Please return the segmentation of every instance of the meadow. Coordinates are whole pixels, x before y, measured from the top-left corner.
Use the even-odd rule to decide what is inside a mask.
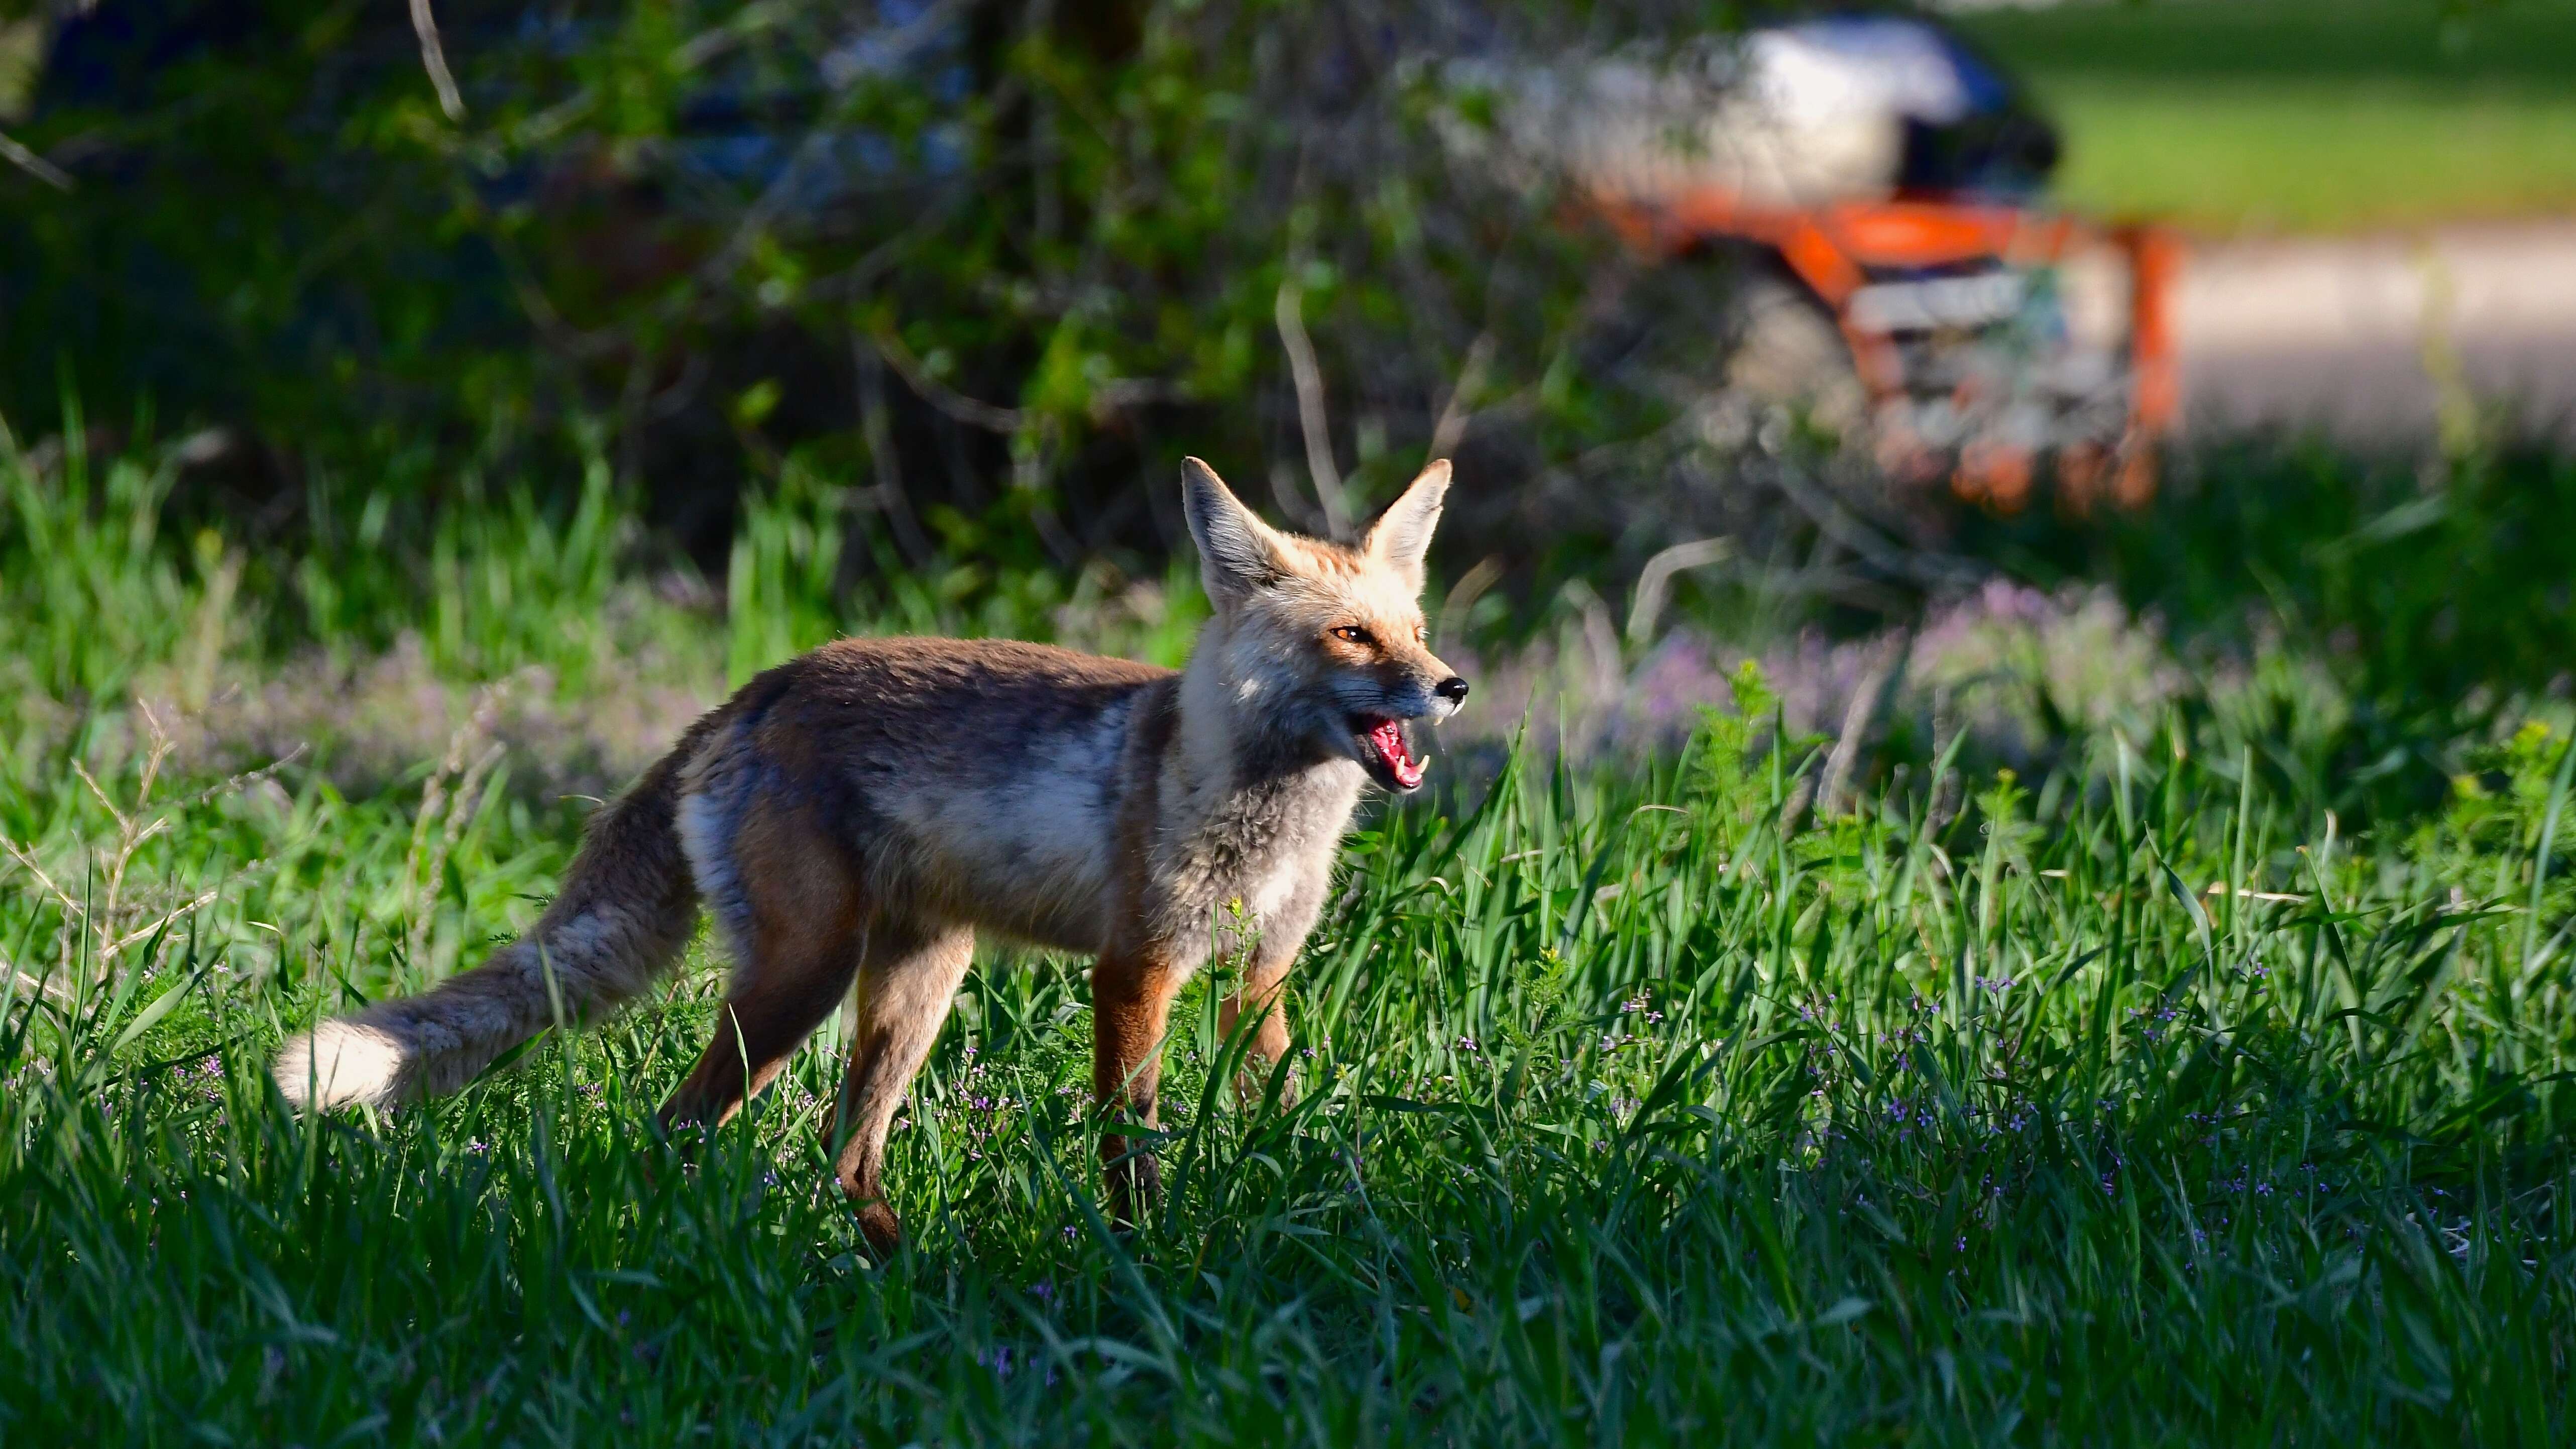
[[[2576,197],[2576,163],[2563,78],[2576,51],[2576,9],[2559,0],[2439,5],[2429,0],[2159,0],[2148,4],[1997,7],[1960,17],[1967,31],[2025,79],[2064,128],[2068,155],[2056,192],[2072,206],[2114,215],[2160,217],[2205,233],[2346,231],[2561,214]]]
[[[319,516],[296,545],[254,550],[174,503],[167,460],[10,448],[0,466],[0,1438],[15,1443],[2073,1443],[2566,1442],[2576,1319],[2576,1014],[2564,579],[2576,469],[2522,459],[2373,474],[2332,460],[2218,461],[2139,521],[1991,521],[1959,542],[2043,602],[2089,580],[2173,688],[2088,716],[2028,633],[1944,684],[1920,735],[1899,705],[1857,766],[1799,718],[1788,653],[1745,644],[1674,740],[1571,732],[1554,694],[1449,750],[1428,797],[1368,813],[1293,989],[1296,1091],[1238,1105],[1205,974],[1174,1028],[1164,1206],[1130,1235],[1110,1231],[1095,1196],[1085,985],[1076,963],[986,953],[896,1135],[889,1177],[913,1236],[895,1261],[869,1262],[817,1143],[840,1052],[833,1024],[745,1119],[690,1154],[648,1124],[706,1032],[723,967],[702,944],[678,983],[603,1032],[540,1045],[455,1098],[390,1116],[293,1117],[263,1076],[282,1030],[448,972],[534,917],[590,808],[725,682],[837,632],[923,628],[1054,637],[1174,660],[1198,615],[1185,580],[852,568],[832,493],[810,478],[751,506],[721,584],[655,559],[604,468],[560,508],[496,484],[438,511]],[[1491,668],[1588,635],[1573,590],[1447,621]],[[1977,689],[2012,693],[2022,734],[1961,725]],[[1720,590],[1672,627],[1723,629]],[[1637,639],[1607,674],[1660,658]]]

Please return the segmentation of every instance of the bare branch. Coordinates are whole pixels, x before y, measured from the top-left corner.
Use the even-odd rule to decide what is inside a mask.
[[[1470,610],[1479,597],[1502,578],[1505,566],[1500,555],[1488,555],[1477,563],[1451,587],[1438,614],[1434,640],[1435,646],[1444,649],[1460,644]]]
[[[4,159],[58,190],[69,192],[75,187],[71,176],[21,143],[4,133],[0,133],[0,159]]]
[[[1827,817],[1839,817],[1856,807],[1851,785],[1868,733],[1892,700],[1913,646],[1915,631],[1910,626],[1892,634],[1870,661],[1847,706],[1839,734],[1823,770],[1817,789],[1817,809]]]
[[[1337,539],[1349,539],[1353,533],[1340,475],[1332,453],[1322,378],[1313,346],[1302,321],[1302,288],[1297,279],[1298,265],[1292,258],[1276,296],[1274,319],[1290,364],[1309,471],[1331,535]]]
[[[850,338],[863,436],[877,484],[875,497],[891,524],[898,546],[917,567],[927,566],[935,554],[912,509],[888,419],[883,378],[885,353],[854,332]]]
[[[461,96],[446,61],[441,40],[429,0],[410,0],[410,15],[418,41],[423,65],[437,95],[442,111],[452,123],[463,123],[466,113]]]
[[[1462,438],[1473,413],[1471,398],[1481,389],[1495,349],[1493,333],[1486,331],[1479,333],[1467,350],[1459,374],[1433,428],[1428,456],[1435,459],[1449,456]]]
[[[999,406],[962,395],[930,378],[890,324],[881,323],[868,334],[879,355],[916,394],[957,421],[998,433],[1017,433],[1025,424],[1022,410]]]
[[[1635,584],[1627,630],[1630,644],[1641,646],[1647,642],[1660,616],[1673,574],[1723,561],[1734,553],[1732,541],[1724,537],[1713,537],[1671,545],[1653,555],[1642,569]]]

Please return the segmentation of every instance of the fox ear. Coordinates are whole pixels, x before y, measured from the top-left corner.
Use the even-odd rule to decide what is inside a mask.
[[[1211,600],[1220,604],[1235,601],[1284,575],[1285,565],[1275,532],[1233,494],[1206,463],[1192,456],[1183,461],[1184,516],[1199,552],[1202,582]]]
[[[1401,571],[1418,590],[1422,583],[1424,559],[1441,515],[1452,472],[1450,461],[1443,459],[1430,462],[1371,528],[1362,547],[1369,556]]]

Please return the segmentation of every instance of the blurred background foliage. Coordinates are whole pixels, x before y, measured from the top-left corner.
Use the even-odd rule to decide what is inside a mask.
[[[234,766],[377,729],[383,758],[332,769],[352,789],[409,769],[498,680],[556,714],[501,722],[562,784],[607,791],[728,681],[845,631],[930,630],[1035,636],[1175,662],[1198,620],[1170,481],[1182,453],[1205,454],[1269,515],[1315,533],[1348,529],[1435,452],[1462,459],[1432,599],[1444,649],[1478,660],[1497,731],[1523,710],[1579,747],[1670,745],[1745,657],[1767,661],[1798,731],[1869,735],[1874,779],[1954,745],[2029,769],[2107,728],[2144,738],[2181,718],[2215,750],[2254,746],[2301,796],[2362,817],[2439,807],[2536,699],[2560,710],[2576,645],[2576,468],[2468,425],[2433,455],[2373,459],[2265,440],[2178,450],[2151,508],[2117,516],[2050,505],[1992,514],[1942,499],[1891,520],[1862,468],[1771,434],[1721,467],[1691,460],[1668,383],[1701,359],[1637,358],[1727,327],[1729,260],[1650,268],[1591,221],[1503,122],[1515,69],[1576,55],[1671,56],[1775,12],[1740,4],[964,0],[366,4],[283,0],[1,1],[0,336],[0,671],[8,748],[32,762],[140,694],[199,711],[236,689],[201,764]],[[2363,186],[2384,170],[2283,162],[2260,125],[2177,131],[2211,84],[2291,96],[2389,76],[2427,96],[2532,98],[2576,33],[2564,2],[2225,5],[2174,0],[1957,17],[2070,115],[2072,193],[2110,212],[2158,205],[2147,169],[2096,195],[2083,178],[2120,133],[2084,105],[2155,78],[2140,134]],[[1710,547],[1648,588],[1638,566],[1676,540]],[[2345,223],[2375,215],[2358,190],[2331,203]]]
[[[795,459],[857,481],[846,502],[914,565],[961,543],[1063,568],[1105,556],[1155,571],[1179,524],[1167,479],[1182,452],[1204,452],[1292,522],[1322,531],[1363,515],[1481,408],[1518,408],[1531,461],[1600,441],[1596,404],[1558,375],[1606,251],[1530,177],[1457,164],[1441,136],[1490,123],[1490,98],[1438,81],[1423,55],[1509,57],[1664,41],[1729,23],[1731,6],[1196,3],[902,0],[873,5],[440,1],[428,7],[287,0],[138,0],[20,14],[0,46],[0,124],[63,184],[15,167],[0,176],[0,413],[29,441],[59,434],[72,398],[105,443],[184,438],[174,508],[261,542],[367,505],[407,532],[444,498],[533,478],[568,507],[584,454],[602,455],[656,530],[712,574],[726,561],[744,491],[776,488]],[[1265,477],[1255,459],[1313,460],[1291,359],[1311,353],[1321,464]]]

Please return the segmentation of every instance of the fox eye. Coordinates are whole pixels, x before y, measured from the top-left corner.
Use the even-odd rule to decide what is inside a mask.
[[[1333,628],[1329,631],[1333,637],[1354,645],[1364,647],[1374,644],[1375,640],[1368,630],[1357,626],[1346,625]]]

